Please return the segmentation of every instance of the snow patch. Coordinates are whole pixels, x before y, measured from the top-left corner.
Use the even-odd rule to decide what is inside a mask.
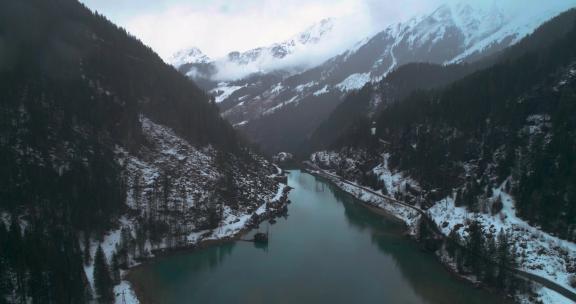
[[[318,83],[316,82],[309,82],[309,83],[299,85],[294,89],[298,92],[301,93],[306,89],[314,86]]]
[[[362,88],[366,83],[370,82],[370,73],[365,73],[361,74],[357,73],[349,76],[343,81],[336,85],[337,88],[345,92]]]
[[[228,98],[235,92],[247,86],[236,86],[232,85],[231,87],[228,83],[222,82],[224,83],[219,83],[218,87],[212,90],[211,93],[215,95],[215,99],[216,103],[220,103],[227,99]]]
[[[372,170],[384,184],[389,195],[395,197],[399,194],[405,192],[406,186],[409,185],[414,189],[418,189],[420,188],[417,182],[406,176],[400,172],[393,172],[389,167],[388,160],[389,162],[390,154],[386,153],[382,155],[383,162]]]
[[[136,296],[134,291],[131,286],[131,284],[127,281],[123,281],[119,284],[114,287],[115,300],[115,304],[138,304],[140,303]]]
[[[569,261],[576,261],[576,244],[558,238],[542,231],[536,227],[532,226],[517,216],[513,196],[503,191],[505,184],[510,181],[506,181],[499,187],[493,189],[493,195],[489,200],[493,201],[500,199],[504,208],[494,216],[489,214],[469,212],[465,207],[456,207],[453,195],[438,202],[427,211],[439,228],[447,237],[457,224],[464,224],[469,220],[478,220],[484,228],[493,233],[497,233],[502,229],[510,234],[516,245],[517,254],[520,258],[519,263],[520,269],[551,280],[568,289],[576,292],[569,282],[571,275],[567,268]],[[464,228],[457,231],[464,237]]]
[[[328,85],[327,85],[322,88],[322,89],[318,90],[312,94],[315,96],[318,96],[328,93]]]

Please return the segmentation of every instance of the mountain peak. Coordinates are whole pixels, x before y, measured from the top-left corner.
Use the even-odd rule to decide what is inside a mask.
[[[315,24],[309,27],[305,30],[299,34],[295,40],[299,41],[301,44],[318,43],[322,38],[333,30],[334,26],[334,22],[332,18],[326,18]]]
[[[448,19],[452,17],[452,6],[448,4],[443,4],[438,7],[432,14],[430,14],[429,18],[433,18],[438,21]]]
[[[177,67],[181,66],[185,64],[196,63],[196,64],[203,63],[208,63],[212,60],[207,56],[199,49],[195,47],[179,51],[172,56],[169,60],[169,64],[173,66]]]

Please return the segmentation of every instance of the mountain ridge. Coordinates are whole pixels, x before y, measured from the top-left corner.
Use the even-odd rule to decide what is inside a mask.
[[[245,81],[239,81],[221,84],[215,92],[225,91],[230,92],[219,98],[222,115],[251,139],[262,146],[265,151],[272,154],[280,151],[295,152],[295,148],[318,126],[314,123],[306,122],[309,127],[305,128],[293,126],[290,121],[302,121],[304,109],[314,108],[319,121],[323,120],[335,107],[349,91],[359,89],[367,83],[379,80],[399,66],[411,62],[425,62],[441,64],[455,60],[465,54],[465,59],[457,60],[463,62],[468,61],[472,62],[493,54],[518,41],[527,31],[516,32],[505,30],[510,27],[516,29],[527,28],[533,31],[536,25],[529,17],[517,19],[525,27],[507,24],[506,18],[500,10],[474,10],[474,18],[466,17],[469,22],[464,26],[455,21],[454,12],[464,16],[470,16],[471,6],[448,6],[444,5],[427,14],[393,25],[349,50],[328,60],[319,66],[291,76],[280,76],[266,75]],[[284,144],[277,139],[279,132],[289,130],[298,138],[290,139],[291,144]],[[481,43],[485,46],[480,53],[471,51],[479,48],[473,43]],[[543,17],[557,12],[542,10],[546,13],[538,12]],[[464,33],[460,27],[471,28],[472,32]],[[492,20],[500,20],[496,25],[492,25]],[[323,105],[303,105],[316,102]],[[486,44],[486,39],[491,40],[492,44]],[[321,101],[328,98],[332,101]]]
[[[208,90],[213,89],[216,83],[226,80],[234,80],[238,78],[248,77],[252,74],[272,73],[277,71],[285,71],[291,73],[295,73],[307,68],[298,64],[282,63],[297,53],[301,53],[303,49],[309,46],[321,43],[327,36],[331,35],[334,27],[334,19],[326,18],[310,26],[303,31],[282,42],[273,43],[267,46],[258,47],[244,51],[233,51],[220,58],[212,59],[203,54],[201,50],[195,47],[188,49],[182,50],[173,55],[169,62],[173,66],[184,74],[190,76],[194,79],[200,77],[211,81],[212,85],[204,88]],[[227,70],[238,70],[243,70],[240,74],[230,77],[225,75]]]

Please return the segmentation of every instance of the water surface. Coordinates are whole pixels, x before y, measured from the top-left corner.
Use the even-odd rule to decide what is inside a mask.
[[[415,243],[403,235],[403,227],[398,223],[371,212],[345,193],[320,179],[299,171],[290,171],[288,184],[294,188],[290,194],[289,216],[270,226],[270,244],[264,247],[241,241],[219,245],[189,253],[164,258],[134,270],[131,275],[133,283],[137,284],[146,303],[389,303],[502,303],[501,299],[456,278],[445,270],[432,255],[421,251]],[[267,230],[267,225],[262,223],[261,231]]]

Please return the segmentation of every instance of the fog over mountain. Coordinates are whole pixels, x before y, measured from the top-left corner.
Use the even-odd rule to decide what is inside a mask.
[[[263,46],[285,40],[304,30],[309,26],[325,18],[349,19],[348,28],[357,39],[380,31],[392,23],[406,20],[415,15],[424,13],[444,3],[464,2],[477,7],[487,8],[495,4],[513,12],[523,12],[531,8],[539,9],[543,6],[549,7],[553,5],[565,6],[575,2],[571,0],[539,1],[535,0],[521,1],[506,0],[502,1],[484,0],[459,1],[445,0],[410,0],[402,1],[376,0],[321,0],[278,2],[270,0],[232,1],[221,0],[213,1],[185,0],[147,1],[125,0],[121,1],[105,0],[82,0],[88,7],[101,13],[133,34],[150,46],[166,60],[179,50],[197,47],[213,58],[221,57],[233,51],[245,51],[258,46]],[[347,39],[350,35],[339,35]]]
[[[392,24],[375,34],[366,38],[354,36],[359,41],[346,47],[329,49],[337,55],[324,61],[318,60],[315,66],[315,54],[329,54],[324,46],[329,43],[332,37],[339,37],[337,26],[326,26],[338,23],[337,19],[315,25],[286,41],[250,50],[242,53],[237,52],[208,63],[202,55],[200,63],[194,58],[183,56],[178,59],[191,59],[191,62],[172,62],[179,70],[197,82],[201,87],[215,96],[215,101],[220,104],[223,116],[269,153],[283,151],[294,152],[334,107],[339,104],[344,96],[370,82],[378,82],[391,72],[405,64],[423,62],[439,64],[460,63],[470,63],[494,54],[516,43],[543,23],[575,4],[568,2],[555,2],[549,5],[532,6],[530,1],[523,10],[515,11],[504,2],[496,5],[481,5],[462,2],[439,5],[421,14],[415,14],[407,20]],[[295,43],[299,36],[318,37],[306,43]],[[198,55],[198,49],[192,49],[192,53]]]

